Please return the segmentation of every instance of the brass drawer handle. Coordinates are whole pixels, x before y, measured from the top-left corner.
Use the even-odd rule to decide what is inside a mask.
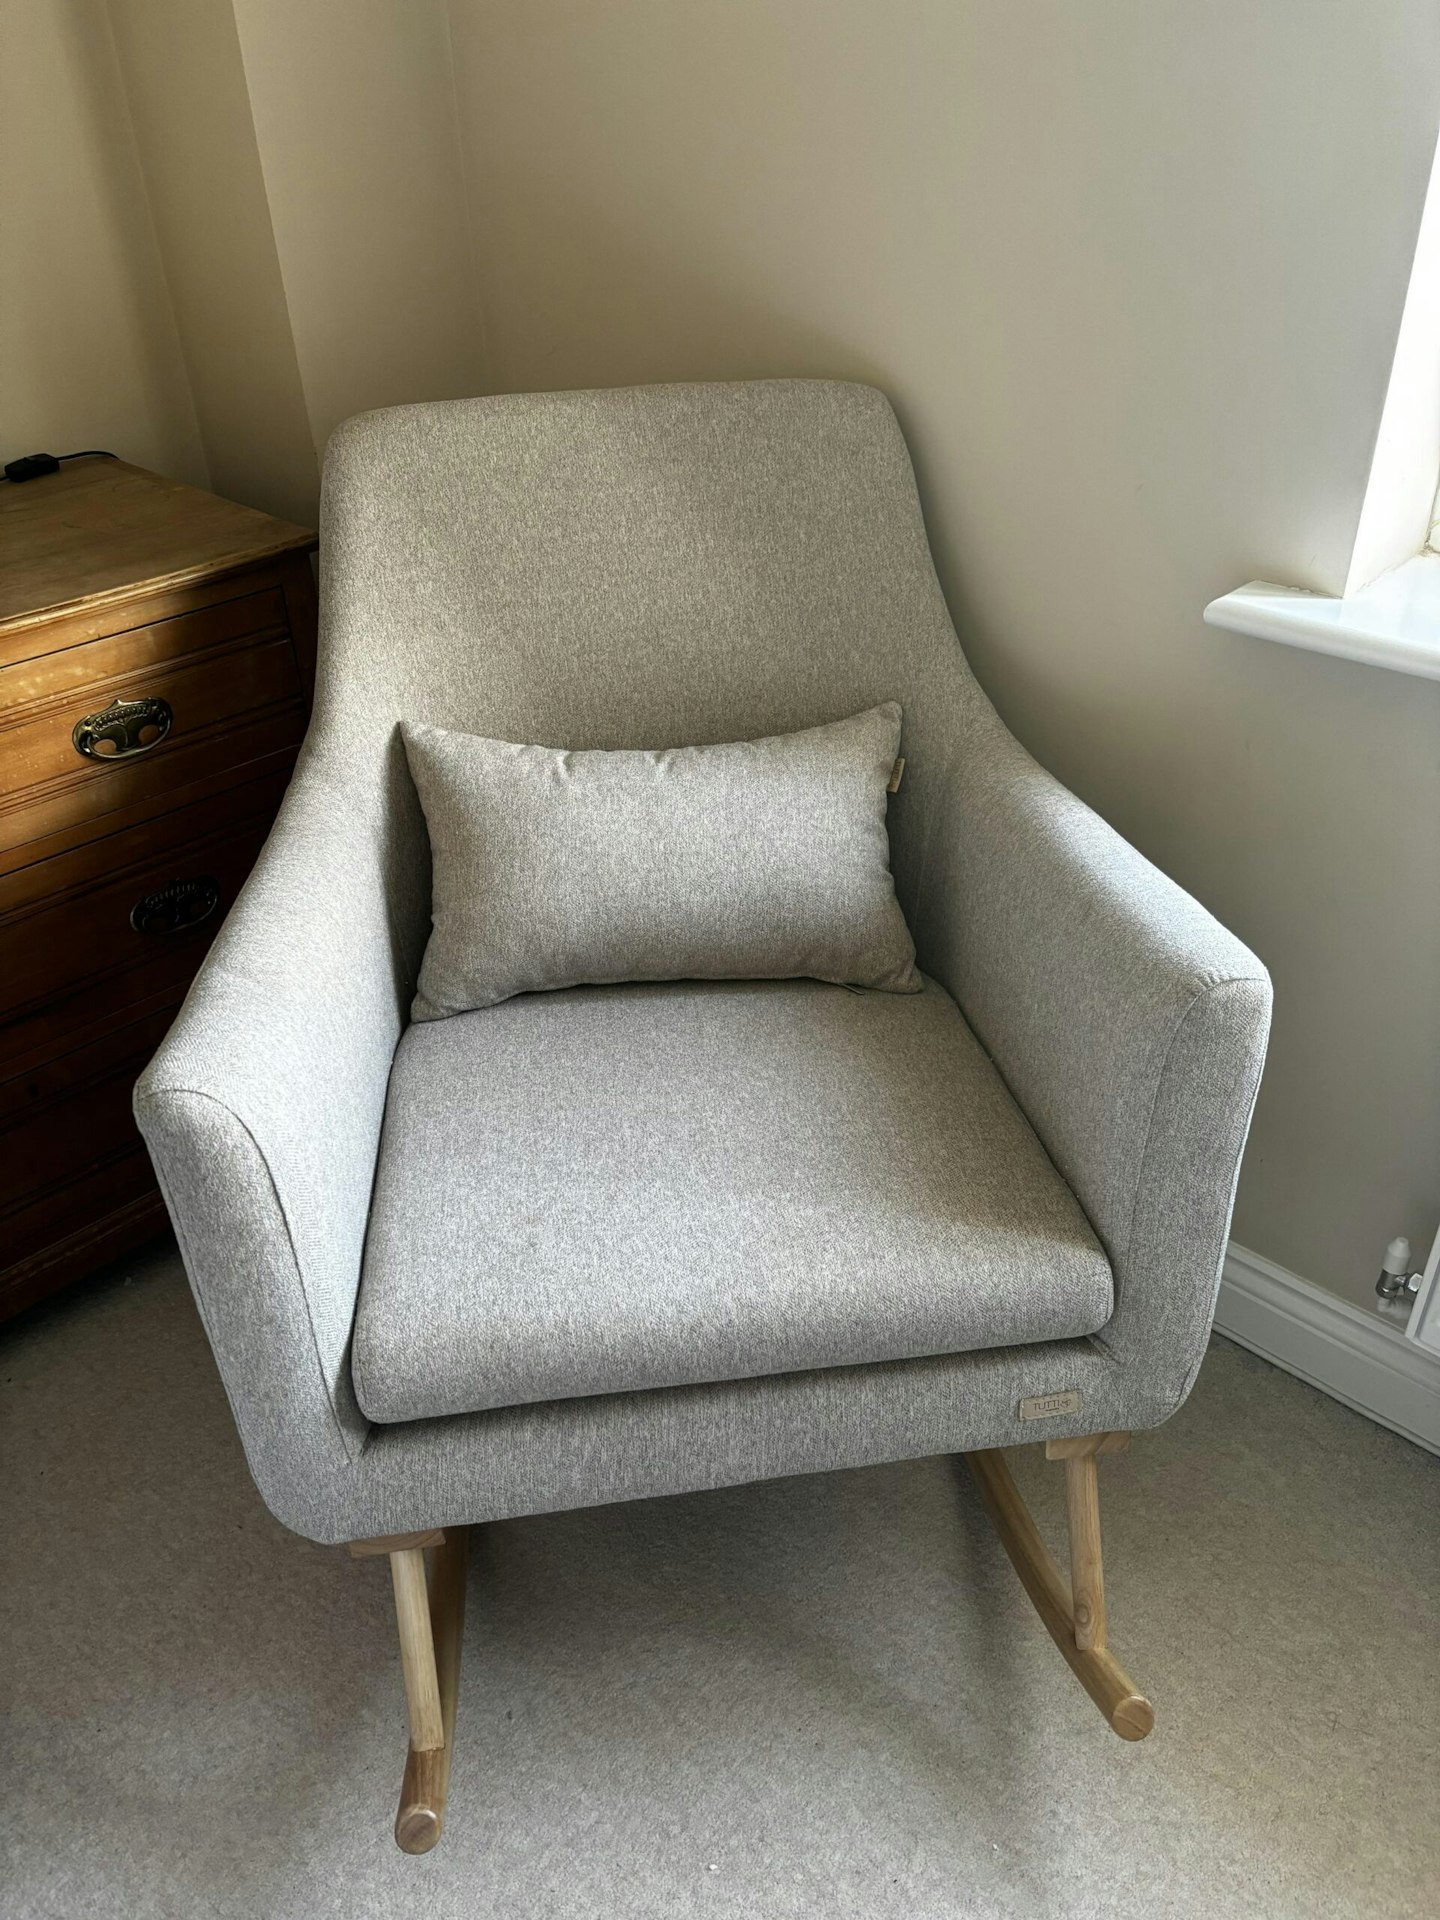
[[[80,756],[103,763],[132,759],[151,751],[165,739],[172,726],[173,714],[169,703],[161,697],[150,696],[128,701],[115,700],[107,708],[79,719],[72,732],[72,742]]]
[[[216,881],[207,875],[178,880],[142,898],[132,907],[129,917],[132,928],[141,934],[155,936],[181,933],[200,924],[214,912],[219,902],[220,890]]]

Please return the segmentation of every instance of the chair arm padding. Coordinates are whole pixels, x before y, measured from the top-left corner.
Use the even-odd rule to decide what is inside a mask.
[[[1270,977],[1255,956],[1196,902],[1034,762],[988,709],[977,712],[952,768],[929,850],[917,931],[923,960],[951,991],[1090,1219],[1110,1258],[1116,1281],[1116,1314],[1099,1337],[1116,1360],[1146,1377],[1162,1418],[1184,1398],[1199,1366],[1213,1313],[1242,1153],[1263,1065],[1271,1007]]]
[[[414,972],[395,898],[429,886],[346,791],[342,794],[313,758],[304,759],[263,852],[204,964],[171,1031],[135,1089],[135,1115],[151,1152],[253,1473],[272,1511],[302,1531],[329,1502],[324,1488],[359,1456],[369,1430],[350,1388],[348,1351],[388,1075]]]

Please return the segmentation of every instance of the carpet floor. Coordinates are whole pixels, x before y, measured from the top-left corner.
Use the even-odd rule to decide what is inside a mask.
[[[7,1920],[342,1919],[740,1916],[939,1920],[946,1916],[1318,1919],[1434,1915],[1440,1895],[1440,1462],[1220,1340],[1177,1418],[1101,1468],[1112,1638],[1158,1715],[1151,1739],[1129,1746],[1108,1732],[1032,1614],[960,1464],[938,1459],[494,1525],[476,1543],[448,1827],[433,1855],[403,1858],[390,1838],[404,1752],[403,1702],[385,1565],[303,1543],[270,1520],[254,1491],[174,1252],[137,1259],[0,1334],[0,1707],[0,1908]],[[1061,1473],[1031,1449],[1011,1460],[1044,1528],[1062,1541]]]

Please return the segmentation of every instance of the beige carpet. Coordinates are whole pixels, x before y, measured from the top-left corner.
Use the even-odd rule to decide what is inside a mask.
[[[1440,1462],[1219,1341],[1185,1410],[1103,1471],[1112,1637],[1159,1715],[1151,1740],[1129,1747],[1107,1732],[1032,1615],[961,1471],[943,1459],[500,1525],[477,1547],[449,1826],[434,1855],[406,1860],[389,1839],[404,1750],[403,1711],[385,1568],[303,1543],[271,1522],[253,1491],[174,1253],[139,1261],[0,1336],[0,1645],[5,1659],[0,1798],[0,1909],[6,1920],[230,1916],[371,1917],[810,1916],[927,1920],[932,1916],[1433,1917],[1440,1902]],[[1046,1526],[1059,1522],[1060,1475],[1029,1451],[1014,1463]]]

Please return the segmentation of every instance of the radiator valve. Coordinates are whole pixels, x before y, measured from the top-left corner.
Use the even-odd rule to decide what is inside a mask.
[[[1423,1276],[1421,1272],[1411,1270],[1411,1248],[1407,1237],[1400,1236],[1391,1240],[1386,1248],[1379,1277],[1376,1283],[1376,1292],[1382,1301],[1409,1305],[1419,1290]]]

